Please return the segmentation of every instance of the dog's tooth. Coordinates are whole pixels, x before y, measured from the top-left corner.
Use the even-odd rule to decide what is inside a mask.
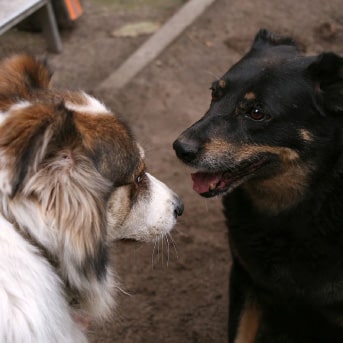
[[[209,185],[209,189],[210,191],[215,189],[216,187],[216,183],[213,183]]]

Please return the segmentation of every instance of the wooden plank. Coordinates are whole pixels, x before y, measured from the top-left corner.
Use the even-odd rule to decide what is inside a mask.
[[[136,75],[146,66],[152,61],[172,42],[197,18],[203,13],[206,8],[212,4],[215,0],[189,0],[183,7],[163,25],[161,29],[152,36],[115,71],[98,86],[97,90],[101,91],[109,89],[113,90],[122,88]]]

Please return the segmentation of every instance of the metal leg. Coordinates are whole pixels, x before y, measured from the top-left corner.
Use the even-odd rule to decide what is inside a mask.
[[[37,11],[37,17],[40,22],[42,26],[43,33],[45,37],[47,43],[47,47],[49,51],[56,53],[60,53],[62,50],[62,45],[57,25],[53,10],[49,0],[42,8]]]

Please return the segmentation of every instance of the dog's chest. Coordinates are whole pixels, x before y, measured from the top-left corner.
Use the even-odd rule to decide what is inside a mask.
[[[256,284],[261,286],[286,295],[306,294],[310,296],[321,291],[329,285],[332,285],[332,292],[343,294],[343,290],[341,286],[343,279],[343,240],[342,235],[323,235],[319,230],[320,223],[315,222],[310,214],[300,210],[277,216],[270,216],[262,215],[253,209],[248,200],[239,192],[235,192],[224,199],[225,213],[227,217],[229,230],[229,241],[233,256],[238,260],[251,276]]]

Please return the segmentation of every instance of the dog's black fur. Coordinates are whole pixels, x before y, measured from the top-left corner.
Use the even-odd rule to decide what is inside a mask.
[[[230,276],[229,342],[260,342],[267,343],[315,342],[328,343],[343,342],[343,58],[333,53],[324,53],[318,56],[308,57],[301,55],[292,39],[278,36],[262,29],[257,35],[249,52],[221,78],[212,85],[212,102],[205,116],[181,134],[173,144],[177,155],[183,162],[198,170],[192,176],[195,190],[202,195],[208,197],[225,194],[223,201],[229,229],[229,239],[233,260]]]

